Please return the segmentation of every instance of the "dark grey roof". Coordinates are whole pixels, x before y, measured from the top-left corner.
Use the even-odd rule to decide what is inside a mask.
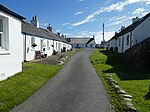
[[[41,37],[50,39],[54,40],[52,39],[59,41],[63,41],[61,42],[69,43],[64,39],[66,38],[62,38],[60,37],[56,34],[46,29],[42,28],[38,28],[33,25],[30,23],[23,21],[22,24],[22,33],[28,34]]]
[[[22,16],[12,11],[0,3],[0,11],[2,11],[15,17],[21,20],[25,19],[27,19]]]
[[[69,43],[72,44],[95,44],[95,40],[91,38],[69,38],[66,40],[69,40]],[[91,41],[91,39],[92,39],[92,40]]]
[[[150,13],[148,13],[148,14],[140,19],[134,23],[133,23],[124,29],[120,32],[118,33],[109,40],[109,41],[113,39],[117,38],[133,30],[144,21],[149,17],[150,17]]]

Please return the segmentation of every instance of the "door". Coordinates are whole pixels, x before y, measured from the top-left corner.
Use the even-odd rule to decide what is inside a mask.
[[[43,40],[41,38],[41,53],[43,50]]]
[[[122,54],[124,50],[124,36],[122,39]]]

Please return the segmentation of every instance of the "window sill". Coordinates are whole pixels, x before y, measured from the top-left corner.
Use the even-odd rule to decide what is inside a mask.
[[[0,55],[10,55],[10,51],[0,49]]]

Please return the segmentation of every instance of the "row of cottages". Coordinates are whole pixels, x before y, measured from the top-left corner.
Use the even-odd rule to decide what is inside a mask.
[[[64,52],[70,50],[72,47],[67,41],[64,37],[65,36],[60,36],[60,33],[56,34],[52,32],[52,27],[50,25],[45,29],[39,27],[39,22],[37,18],[37,16],[35,16],[31,21],[31,23],[26,22],[22,22],[22,32],[23,36],[24,50],[24,60],[27,61],[34,60],[35,58],[36,52],[34,51],[39,51],[47,56],[48,56],[52,55],[54,51],[57,52]]]
[[[73,48],[95,48],[96,43],[95,42],[95,38],[93,37],[94,38],[89,38],[83,37],[85,38],[67,38],[68,42],[72,45]]]
[[[141,42],[149,37],[150,37],[150,30],[149,32],[150,26],[150,13],[147,14],[147,15],[141,18],[139,18],[137,17],[132,19],[132,24],[125,28],[124,25],[121,29],[119,33],[116,32],[114,36],[106,43],[107,45],[107,49],[113,51],[120,53],[123,53],[128,49],[136,44]]]
[[[0,80],[3,80],[17,73],[22,71],[22,63],[24,60],[28,61],[36,59],[35,58],[35,52],[38,51],[42,52],[48,56],[52,55],[52,54],[54,50],[57,52],[66,51],[71,49],[71,45],[69,45],[65,38],[64,38],[57,34],[55,34],[50,30],[52,29],[49,25],[48,29],[44,29],[39,27],[39,24],[37,19],[35,16],[33,19],[30,23],[24,21],[25,19],[24,17],[12,11],[6,7],[4,5],[0,4]],[[36,47],[34,46],[32,45],[36,45]]]

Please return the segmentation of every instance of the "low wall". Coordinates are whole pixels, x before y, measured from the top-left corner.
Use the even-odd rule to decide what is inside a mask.
[[[132,47],[126,51],[125,51],[123,55],[123,59],[124,63],[128,65],[130,67],[136,70],[136,71],[147,72],[145,73],[150,73],[150,37],[146,39],[140,43],[137,44]]]

